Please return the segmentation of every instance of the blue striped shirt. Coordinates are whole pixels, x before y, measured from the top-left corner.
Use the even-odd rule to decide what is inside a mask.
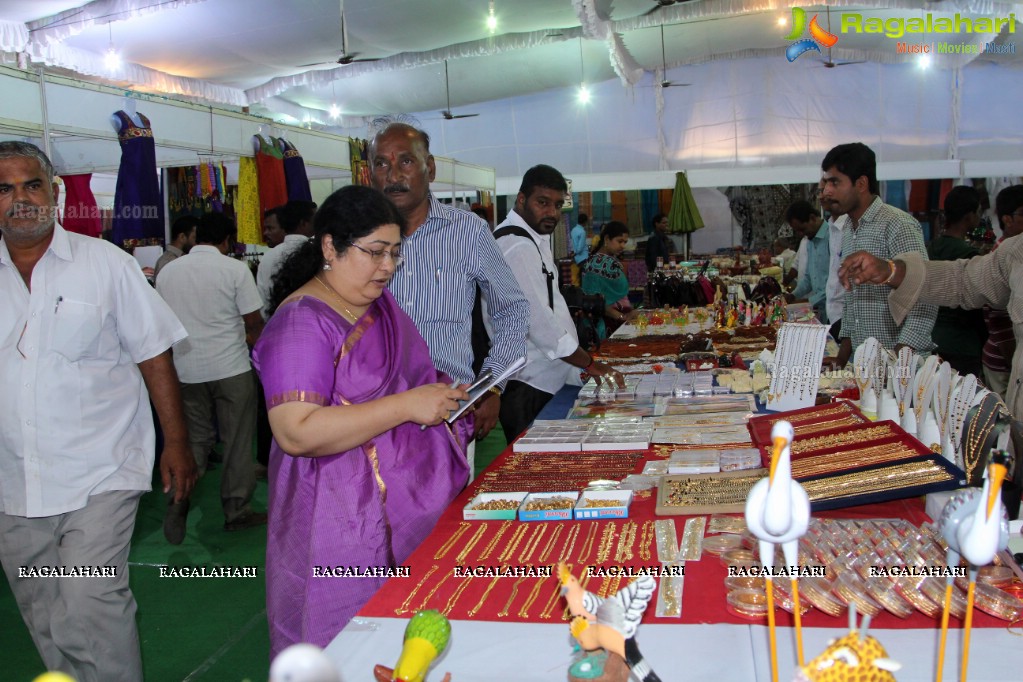
[[[493,324],[490,353],[482,366],[497,375],[525,354],[530,306],[484,221],[473,213],[442,204],[431,194],[427,220],[402,242],[401,252],[405,260],[388,285],[401,308],[410,316],[426,342],[435,366],[458,382],[467,383],[473,380],[472,364],[471,321],[477,283],[480,288]]]

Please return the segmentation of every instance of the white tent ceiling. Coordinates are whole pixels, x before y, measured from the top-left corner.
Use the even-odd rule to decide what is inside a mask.
[[[572,173],[631,172],[773,164],[780,153],[783,163],[813,164],[822,149],[855,135],[869,143],[881,135],[891,149],[926,147],[925,157],[948,159],[964,133],[966,142],[981,141],[996,150],[1021,141],[1014,129],[1007,140],[961,118],[993,91],[963,101],[974,72],[986,88],[998,88],[1019,112],[1018,77],[1023,55],[936,55],[931,74],[915,76],[916,56],[896,54],[897,40],[876,34],[838,33],[841,16],[848,11],[883,20],[961,15],[969,18],[1023,16],[1023,5],[983,0],[829,2],[805,8],[841,36],[831,58],[868,62],[831,69],[822,68],[826,54],[809,54],[789,65],[784,58],[792,12],[800,3],[781,0],[692,0],[657,9],[656,0],[215,0],[32,0],[1,0],[0,5],[0,50],[12,61],[148,92],[168,93],[345,134],[363,135],[372,116],[413,113],[440,143],[435,152],[498,168],[498,176],[514,177],[545,152]],[[903,40],[1015,44],[1016,35],[1006,27],[1000,34],[910,37]],[[347,51],[381,60],[338,66],[342,4],[347,25]],[[444,66],[449,66],[451,106],[455,113],[480,113],[478,118],[443,121],[439,110],[446,108]],[[597,99],[583,114],[572,98],[581,79],[594,86]],[[108,70],[102,56],[112,43],[126,61],[116,72]],[[692,86],[660,89],[663,27],[667,78]],[[492,35],[485,23],[491,6],[499,24]],[[336,120],[327,113],[334,103],[343,114]],[[564,148],[550,149],[560,139]]]

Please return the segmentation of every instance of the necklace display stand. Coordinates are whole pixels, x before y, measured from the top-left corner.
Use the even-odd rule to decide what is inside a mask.
[[[786,411],[809,407],[815,405],[820,379],[820,371],[824,354],[828,328],[822,324],[783,323],[777,336],[774,365],[771,382],[768,389],[767,410]]]

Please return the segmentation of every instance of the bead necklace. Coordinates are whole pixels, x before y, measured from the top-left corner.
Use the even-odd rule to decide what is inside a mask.
[[[402,615],[408,612],[412,600],[425,583],[439,568],[435,563],[428,571],[410,593],[405,600],[399,607],[395,608],[395,615]]]
[[[335,289],[318,275],[313,276],[325,289],[332,294],[348,317],[349,321],[353,323],[357,321],[359,317],[350,311],[346,305],[344,300]]]
[[[973,471],[982,458],[983,446],[994,426],[993,422],[998,411],[996,407],[989,411],[983,425],[978,429],[983,406],[983,400],[978,407],[978,410],[967,432],[967,442],[964,454],[964,462],[966,473],[967,485],[971,484]]]

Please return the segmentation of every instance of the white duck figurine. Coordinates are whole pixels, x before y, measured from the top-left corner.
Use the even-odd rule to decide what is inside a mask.
[[[969,563],[969,582],[966,617],[964,625],[964,649],[960,679],[965,681],[968,662],[969,644],[976,580],[980,568],[993,562],[995,555],[1007,546],[1009,533],[1008,517],[1001,499],[1001,488],[1012,460],[1004,450],[994,450],[991,454],[983,489],[967,488],[960,491],[947,502],[938,523],[938,529],[947,544],[946,565],[950,567],[958,566],[961,555]],[[946,578],[946,591],[939,648],[937,680],[941,679],[944,657],[953,579],[951,575]]]
[[[794,439],[794,429],[788,421],[780,420],[774,424],[771,434],[773,446],[769,476],[754,485],[746,500],[745,519],[750,532],[759,539],[760,561],[765,570],[769,625],[772,654],[772,675],[775,680],[777,675],[772,573],[774,565],[775,546],[781,544],[787,568],[798,567],[798,541],[807,531],[810,518],[810,501],[803,487],[791,478],[791,444]],[[792,588],[795,605],[794,611],[799,665],[804,665],[797,575],[792,576]]]

